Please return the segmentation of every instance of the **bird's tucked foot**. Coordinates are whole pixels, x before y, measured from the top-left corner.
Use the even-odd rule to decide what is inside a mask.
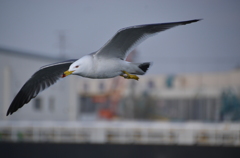
[[[129,73],[125,71],[121,71],[125,74],[121,75],[119,75],[125,78],[126,79],[132,79],[139,80],[139,77],[135,75],[129,74]]]

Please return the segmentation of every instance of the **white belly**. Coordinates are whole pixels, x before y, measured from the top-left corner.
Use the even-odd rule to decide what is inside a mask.
[[[111,78],[121,75],[123,70],[124,70],[124,65],[123,63],[124,61],[116,59],[111,59],[107,60],[93,60],[93,66],[90,71],[86,74],[83,76],[85,77],[98,79]]]

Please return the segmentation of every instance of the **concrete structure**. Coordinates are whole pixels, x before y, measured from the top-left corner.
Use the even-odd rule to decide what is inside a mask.
[[[72,110],[76,104],[76,92],[74,86],[71,81],[73,77],[69,77],[68,79],[61,80],[53,86],[41,93],[34,99],[24,106],[11,116],[6,117],[6,113],[9,106],[11,102],[20,89],[23,85],[41,66],[60,61],[65,60],[61,58],[55,58],[46,56],[38,55],[1,48],[0,49],[0,75],[0,120],[50,120],[61,121],[75,120],[74,115],[74,111]]]

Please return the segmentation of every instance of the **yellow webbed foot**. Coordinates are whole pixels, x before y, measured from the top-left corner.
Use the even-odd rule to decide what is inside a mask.
[[[129,73],[125,71],[121,71],[125,74],[121,75],[119,75],[127,79],[132,79],[139,80],[139,77],[135,75],[129,74]]]

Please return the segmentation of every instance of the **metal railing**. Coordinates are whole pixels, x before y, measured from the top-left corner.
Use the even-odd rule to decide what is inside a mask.
[[[240,146],[240,124],[226,123],[202,123],[196,122],[182,123],[160,122],[0,122],[0,141],[5,142],[36,142],[75,143],[107,143],[130,144],[159,144],[174,145],[172,144],[181,145],[207,145]]]

